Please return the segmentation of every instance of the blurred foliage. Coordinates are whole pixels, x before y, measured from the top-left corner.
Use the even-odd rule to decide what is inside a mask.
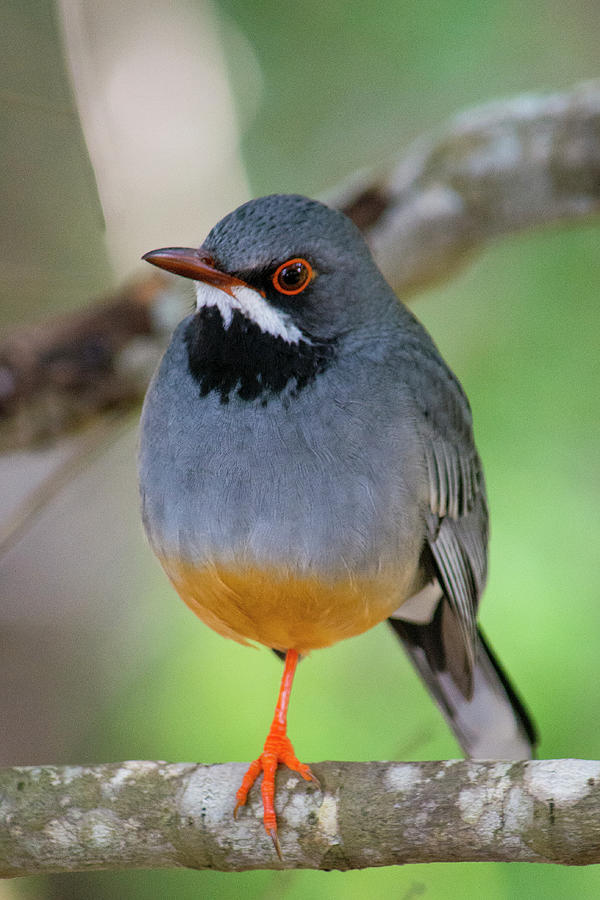
[[[491,575],[481,617],[491,641],[533,713],[541,733],[540,756],[600,757],[598,681],[600,650],[600,607],[597,602],[599,469],[598,360],[600,264],[597,225],[515,237],[489,249],[466,270],[413,304],[472,398],[479,447],[486,467],[492,515]],[[255,194],[280,190],[317,194],[364,165],[380,164],[418,135],[464,107],[517,92],[556,89],[597,74],[600,6],[576,0],[566,8],[557,2],[401,2],[362,3],[221,0],[216,6],[245,33],[256,54],[263,78],[263,99],[254,119],[245,122],[244,153]],[[133,655],[126,689],[105,697],[104,717],[70,754],[75,761],[135,758],[212,761],[253,758],[262,745],[276,695],[281,665],[267,651],[253,652],[224,640],[194,621],[157,571],[154,592],[143,601],[153,652],[143,663]],[[578,870],[526,865],[442,864],[341,874],[304,872],[231,875],[207,872],[100,873],[21,882],[22,896],[67,898],[290,898],[415,897],[448,898],[594,898],[600,895],[600,874],[596,867]],[[452,737],[387,630],[383,627],[313,656],[299,670],[290,713],[290,731],[301,759],[441,758],[458,754]],[[235,52],[227,58],[244,120],[244,71]]]

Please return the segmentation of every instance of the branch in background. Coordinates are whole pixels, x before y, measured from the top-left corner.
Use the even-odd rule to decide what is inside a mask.
[[[0,770],[3,827],[0,833],[0,876],[9,876],[102,869],[185,867],[229,871],[290,868],[349,869],[433,861],[521,861],[582,865],[600,862],[600,838],[592,823],[600,821],[600,761],[560,760],[520,762],[464,761],[406,763],[388,762],[310,764],[320,780],[322,791],[284,770],[279,772],[277,795],[283,863],[279,861],[262,826],[260,792],[256,791],[234,823],[232,812],[236,788],[245,770],[244,764],[211,765],[129,762],[80,767],[31,767]]]
[[[579,86],[568,92],[549,96],[525,95],[466,111],[449,123],[439,136],[419,141],[386,178],[369,178],[362,189],[357,184],[338,198],[338,203],[362,228],[383,272],[399,294],[404,295],[447,277],[469,252],[480,250],[493,238],[563,221],[573,222],[600,213],[600,79]]]
[[[77,312],[16,331],[0,345],[0,452],[38,445],[97,421],[97,417],[110,412],[122,412],[139,403],[171,329],[184,312],[182,299],[173,293],[170,281],[160,275],[154,275],[125,286],[113,296]]]
[[[388,280],[402,296],[447,276],[464,260],[467,253],[482,249],[491,238],[561,221],[573,222],[600,213],[600,81],[594,81],[565,93],[546,97],[528,95],[467,111],[453,121],[436,137],[420,141],[385,177],[368,176],[328,199],[345,210],[362,228]],[[172,282],[152,275],[125,289],[105,304],[17,334],[0,344],[0,451],[31,446],[84,425],[107,410],[126,409],[141,401],[151,372],[173,324],[172,314],[165,329],[164,310],[175,306],[180,317],[186,307]]]

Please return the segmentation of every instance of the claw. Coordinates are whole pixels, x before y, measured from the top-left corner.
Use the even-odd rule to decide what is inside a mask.
[[[316,787],[319,791],[323,791],[322,790],[321,784],[319,780],[314,774],[311,770],[306,780],[310,780]]]
[[[280,845],[276,828],[269,828],[268,831],[274,846],[274,848],[278,856],[280,861],[283,862],[283,857]]]

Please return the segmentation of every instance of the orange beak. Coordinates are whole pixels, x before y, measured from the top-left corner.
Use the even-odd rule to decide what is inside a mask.
[[[210,284],[230,294],[234,286],[247,286],[244,281],[215,267],[213,258],[203,251],[189,248],[164,248],[151,251],[143,255],[142,259],[162,269],[178,275]]]

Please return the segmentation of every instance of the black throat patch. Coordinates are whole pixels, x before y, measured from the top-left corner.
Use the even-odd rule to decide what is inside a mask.
[[[228,403],[233,391],[243,400],[250,401],[261,396],[263,404],[283,391],[289,383],[293,382],[289,395],[294,396],[329,366],[334,354],[334,341],[301,340],[298,344],[290,344],[281,338],[265,333],[254,323],[237,311],[233,311],[231,324],[225,328],[221,314],[216,307],[202,307],[190,322],[185,335],[190,372],[199,385],[202,397],[213,391],[219,394],[222,403]]]

